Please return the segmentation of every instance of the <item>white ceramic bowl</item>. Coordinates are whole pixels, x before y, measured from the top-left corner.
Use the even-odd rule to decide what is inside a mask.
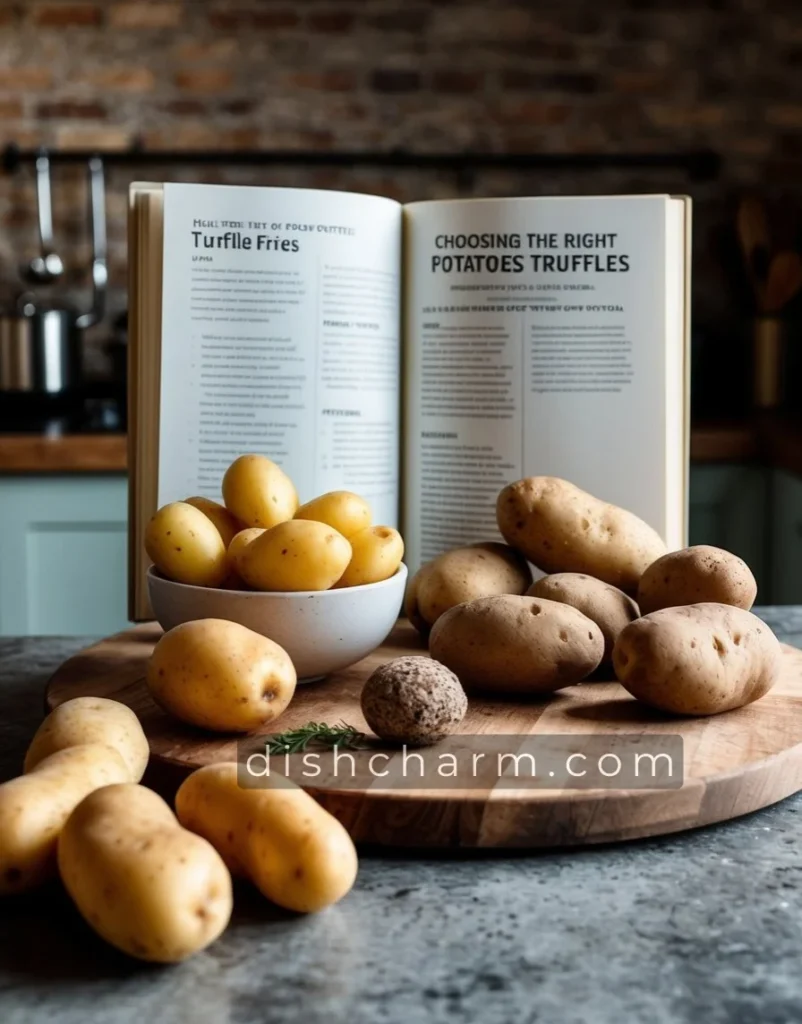
[[[147,577],[150,602],[156,618],[165,631],[185,622],[205,618],[217,618],[237,622],[275,641],[287,651],[295,666],[299,682],[317,679],[357,662],[381,644],[393,627],[401,610],[408,570],[403,563],[393,577],[379,583],[324,591],[288,592],[256,592],[205,588],[171,581],[159,575],[152,565],[148,570]]]

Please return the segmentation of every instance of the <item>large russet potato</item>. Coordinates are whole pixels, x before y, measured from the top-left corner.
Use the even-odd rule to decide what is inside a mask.
[[[352,546],[345,538],[330,526],[313,520],[289,520],[269,529],[246,545],[236,556],[236,566],[240,575],[250,587],[262,591],[286,592],[317,591],[330,589],[343,575],[352,555]]]
[[[531,570],[524,557],[503,543],[484,542],[446,552],[420,568],[408,585],[405,612],[418,630],[426,634],[439,617],[455,605],[484,597],[503,594],[523,595],[532,580]]]
[[[58,867],[64,886],[85,920],[102,938],[125,953],[143,960],[167,963],[179,962],[214,941],[226,927],[232,910],[232,879],[222,859],[207,840],[181,827],[165,800],[150,790],[131,783],[108,786],[89,795],[76,807],[64,826],[58,841]]]
[[[604,650],[604,640],[600,628],[578,610],[566,604],[531,597],[512,595],[496,595],[457,605],[441,616],[432,628],[428,644],[431,656],[454,671],[467,691],[529,695],[544,694],[582,680],[600,664]]]
[[[163,635],[155,646],[147,667],[146,682],[153,699],[168,712],[184,722],[213,731],[248,732],[276,719],[285,710],[295,691],[296,673],[289,655],[276,643],[238,623],[219,619],[201,619],[180,624]]]
[[[781,658],[780,644],[768,626],[750,611],[719,603],[701,603],[658,610],[633,622],[622,631],[614,648],[613,659],[618,680],[634,697],[660,710],[683,715],[710,715],[747,705],[765,695],[779,677]]]
[[[53,753],[34,766],[29,773],[0,784],[0,896],[25,892],[47,881],[56,874],[56,847],[59,834],[72,810],[94,789],[130,780],[130,769],[118,751],[106,745],[92,743],[73,746]]]
[[[209,840],[220,853],[233,873],[246,877],[269,899],[281,906],[297,912],[315,912],[335,903],[348,893],[356,878],[358,863],[354,845],[343,825],[293,782],[271,771],[269,777],[259,779],[259,788],[239,785],[237,763],[229,762],[210,765],[197,770],[183,782],[176,795],[176,809],[179,819],[184,826]]]
[[[619,634],[630,622],[639,617],[638,605],[625,593],[612,585],[584,574],[570,573],[559,573],[543,577],[532,584],[526,593],[530,596],[561,602],[576,608],[599,626],[604,639],[603,663],[609,663],[612,656],[612,649]]]
[[[170,579],[182,583],[210,587],[218,587],[225,577],[227,570],[226,547],[217,528],[205,514],[197,508],[184,502],[174,502],[160,508],[147,524],[144,541],[146,552],[161,573]]]
[[[246,527],[259,527],[267,529],[292,518],[298,507],[298,497],[293,483],[280,467],[265,456],[254,454],[246,454],[235,460],[226,471],[222,483],[222,492],[226,508]]]
[[[638,602],[643,615],[662,608],[702,603],[722,603],[749,610],[752,606],[757,594],[757,584],[749,567],[742,559],[728,551],[708,545],[697,545],[663,555],[649,566],[641,577],[638,589]]]
[[[497,519],[499,528],[506,541],[546,573],[575,572],[595,577],[631,594],[635,593],[641,576],[647,567],[666,552],[665,543],[655,530],[631,512],[604,502],[566,481],[555,477],[535,476],[520,480],[505,487],[497,498]]]
[[[129,768],[129,781],[139,782],[144,774],[149,758],[149,744],[138,718],[128,706],[106,697],[76,697],[58,706],[42,722],[29,745],[24,762],[24,773],[30,773],[43,760],[58,751],[81,744],[100,743],[116,749]]]

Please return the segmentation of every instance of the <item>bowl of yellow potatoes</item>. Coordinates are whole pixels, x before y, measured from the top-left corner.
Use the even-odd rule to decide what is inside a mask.
[[[290,655],[300,682],[320,678],[359,660],[381,644],[392,628],[401,609],[407,576],[402,536],[392,526],[374,525],[369,504],[357,494],[345,490],[329,492],[301,505],[292,482],[276,463],[261,455],[242,455],[228,468],[222,483],[223,504],[200,496],[164,505],[152,517],[145,530],[145,548],[153,564],[148,571],[148,591],[154,615],[165,630],[187,621],[214,618],[237,622],[277,642]]]

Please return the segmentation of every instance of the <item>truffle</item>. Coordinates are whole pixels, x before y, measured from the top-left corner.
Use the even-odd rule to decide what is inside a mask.
[[[383,739],[414,746],[425,746],[436,742],[453,732],[465,716],[468,704],[466,695],[456,675],[441,663],[425,656],[405,656],[386,663],[375,670],[366,682],[361,695],[362,712],[370,728]]]

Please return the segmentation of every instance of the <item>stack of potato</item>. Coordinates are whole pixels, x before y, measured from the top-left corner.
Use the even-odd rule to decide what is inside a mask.
[[[483,543],[450,551],[424,565],[408,584],[406,613],[419,631],[428,636],[431,655],[456,673],[467,692],[544,694],[588,678],[614,674],[634,697],[660,710],[687,715],[708,715],[740,707],[763,696],[776,681],[780,668],[780,645],[767,625],[749,611],[758,591],[750,568],[733,553],[704,545],[669,553],[659,534],[632,513],[601,501],[564,480],[543,476],[523,479],[504,488],[497,499],[498,526],[507,543]],[[548,574],[533,583],[529,562]]]
[[[0,897],[27,893],[58,875],[81,915],[101,937],[127,954],[144,960],[166,963],[179,962],[213,942],[226,928],[233,908],[232,873],[245,877],[272,902],[296,912],[314,912],[339,900],[351,889],[357,874],[357,854],[345,827],[294,783],[272,771],[263,789],[240,786],[236,762],[211,764],[192,773],[178,789],[174,812],[158,794],[140,784],[149,760],[149,744],[135,713],[123,704],[103,698],[84,697],[65,702],[46,717],[29,746],[22,775],[0,785]]]

